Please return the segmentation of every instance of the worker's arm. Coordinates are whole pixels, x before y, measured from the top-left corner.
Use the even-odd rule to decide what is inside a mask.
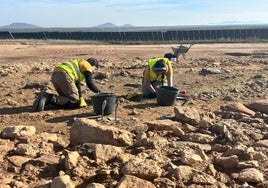
[[[168,86],[173,87],[173,69],[172,64],[170,61],[167,63],[168,69],[166,74],[168,85]]]
[[[151,93],[156,93],[156,91],[150,81],[145,79],[144,82],[146,86]]]
[[[95,93],[99,93],[100,91],[95,85],[93,82],[92,77],[92,73],[88,72],[90,71],[85,71],[84,73],[87,87]]]
[[[145,85],[151,93],[156,93],[156,91],[153,86],[150,80],[150,69],[148,65],[145,69],[144,74],[144,83]]]
[[[167,78],[168,86],[173,87],[173,76],[169,74],[168,76],[167,74]]]
[[[79,96],[79,101],[76,101],[79,103],[79,107],[86,107],[87,105],[87,104],[83,97],[82,96],[81,88],[81,84],[82,83],[78,82],[77,81],[76,86],[78,90]]]
[[[81,87],[81,83],[80,82],[76,82],[76,86],[78,90],[79,98],[82,97]]]

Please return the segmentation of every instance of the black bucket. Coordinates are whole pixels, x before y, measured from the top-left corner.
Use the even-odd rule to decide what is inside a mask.
[[[94,112],[98,115],[101,115],[102,113],[102,106],[105,99],[106,101],[106,106],[105,106],[103,114],[106,115],[113,113],[115,109],[116,99],[116,95],[112,93],[97,93],[92,95],[91,94],[92,105],[93,103],[93,108]]]
[[[177,96],[178,96],[178,89],[177,89],[173,87],[166,86],[162,86],[158,88],[157,89],[157,104],[163,106],[173,106],[175,104]]]

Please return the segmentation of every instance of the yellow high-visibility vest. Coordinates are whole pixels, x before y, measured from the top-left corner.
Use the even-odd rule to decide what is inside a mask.
[[[80,59],[74,59],[74,60],[58,64],[56,67],[61,69],[65,70],[70,77],[76,82],[79,82],[85,79],[84,75],[81,72],[79,68],[79,63]]]
[[[167,63],[168,63],[169,60],[166,58],[153,58],[149,60],[148,63],[150,71],[150,81],[156,81],[154,80],[161,81],[162,81],[162,73],[161,75],[157,75],[153,70],[153,66],[155,65],[158,60],[163,59],[167,66],[168,67]],[[167,79],[165,72],[164,75],[163,81],[166,81]]]

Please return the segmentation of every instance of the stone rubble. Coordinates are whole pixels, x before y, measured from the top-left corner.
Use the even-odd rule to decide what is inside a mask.
[[[179,104],[174,107],[174,117],[144,123],[137,127],[135,132],[131,132],[111,126],[100,125],[97,121],[84,118],[78,118],[74,121],[70,130],[70,143],[64,142],[59,135],[48,133],[36,134],[34,126],[21,125],[17,126],[8,126],[1,131],[0,148],[0,163],[2,167],[0,181],[0,187],[21,187],[52,188],[66,187],[71,188],[78,187],[95,188],[114,187],[118,188],[131,187],[165,188],[186,187],[254,187],[263,188],[268,186],[268,129],[264,119],[265,115],[255,116],[256,113],[264,113],[268,101],[260,103],[256,102],[246,105],[236,103],[228,107],[224,106],[219,111],[208,114],[200,113],[191,106],[183,106]],[[263,109],[262,112],[253,109]]]

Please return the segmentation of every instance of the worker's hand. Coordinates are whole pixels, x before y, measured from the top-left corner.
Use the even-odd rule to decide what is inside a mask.
[[[80,96],[80,102],[79,107],[86,107],[87,105],[87,104],[82,96],[81,98]]]
[[[148,98],[152,98],[150,99],[155,98],[157,97],[156,92],[155,91],[154,93],[152,93],[148,94]]]

